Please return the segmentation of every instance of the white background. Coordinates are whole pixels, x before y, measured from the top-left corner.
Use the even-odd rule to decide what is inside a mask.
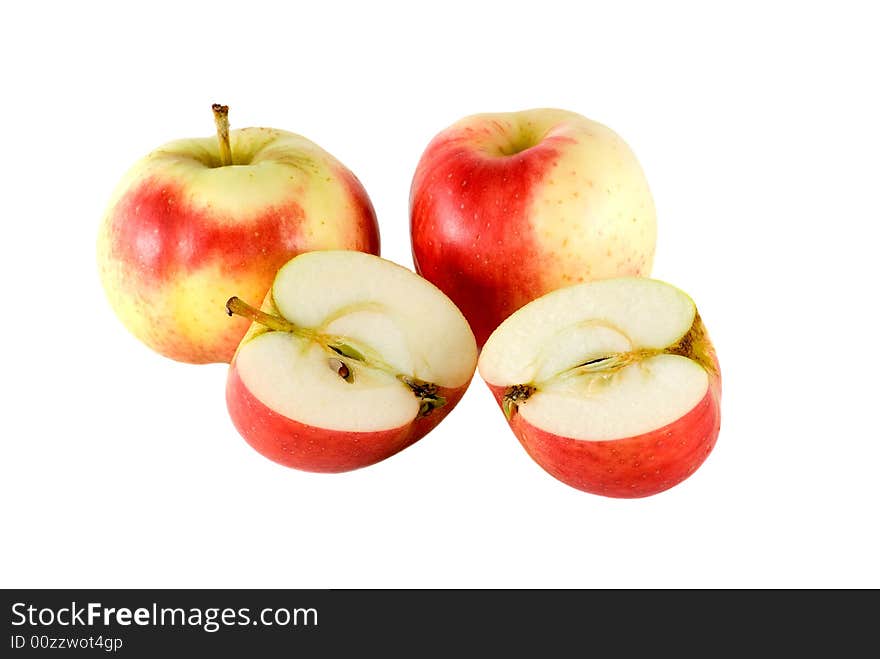
[[[5,10],[2,29],[2,243],[3,355],[0,586],[19,587],[876,587],[880,585],[877,280],[880,119],[877,23],[866,3],[609,3],[517,2],[369,3],[260,3],[18,3]],[[611,500],[571,490],[544,473],[521,449],[478,376],[455,413],[421,442],[379,465],[344,475],[314,475],[286,469],[259,456],[239,437],[225,413],[225,365],[187,366],[154,355],[126,332],[104,300],[95,265],[95,238],[104,206],[117,180],[136,159],[171,138],[212,135],[211,102],[229,103],[233,127],[262,124],[305,134],[342,160],[361,178],[378,212],[385,257],[411,267],[407,192],[420,153],[434,133],[466,114],[552,106],[573,110],[611,126],[632,146],[648,176],[658,208],[659,236],[654,275],[687,290],[697,302],[719,352],[724,377],[723,426],[716,449],[694,476],[666,493],[642,500]]]

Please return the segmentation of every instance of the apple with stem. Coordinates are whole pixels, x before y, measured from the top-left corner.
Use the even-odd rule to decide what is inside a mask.
[[[288,467],[317,472],[341,472],[367,466],[389,457],[423,437],[453,409],[465,391],[476,369],[477,349],[473,335],[463,315],[441,291],[411,271],[384,259],[357,251],[315,251],[297,256],[280,269],[259,310],[235,296],[227,302],[227,312],[253,322],[230,364],[226,394],[229,413],[240,434],[261,454]]]
[[[411,240],[416,271],[442,289],[465,314],[481,346],[501,321],[528,302],[552,290],[585,281],[622,276],[647,276],[651,271],[656,239],[655,208],[648,185],[634,153],[613,130],[575,113],[556,109],[536,109],[521,112],[469,115],[438,134],[425,149],[413,177],[410,198]]]
[[[720,428],[721,375],[716,354],[693,300],[677,288],[654,279],[619,278],[561,288],[529,303],[506,319],[487,340],[479,359],[479,371],[504,412],[512,430],[530,456],[554,477],[580,490],[612,497],[644,497],[666,490],[693,474],[714,448]]]
[[[193,363],[228,362],[249,325],[245,319],[229,320],[223,312],[223,303],[234,294],[262,300],[278,269],[292,257],[308,250],[340,248],[379,254],[379,233],[374,209],[361,183],[342,163],[308,139],[285,131],[267,128],[229,129],[227,106],[214,105],[217,138],[183,139],[163,145],[136,163],[115,188],[101,225],[97,247],[100,276],[110,304],[125,326],[146,345],[172,359]]]

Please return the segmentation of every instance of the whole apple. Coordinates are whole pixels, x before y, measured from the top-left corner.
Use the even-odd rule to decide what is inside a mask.
[[[632,151],[617,134],[603,125],[572,112],[555,109],[536,109],[522,112],[474,115],[461,120],[434,137],[422,156],[412,181],[410,201],[412,250],[417,271],[444,291],[460,308],[471,325],[480,347],[501,321],[528,302],[557,288],[590,280],[621,276],[642,276],[650,274],[656,241],[655,208],[646,179]]]
[[[218,137],[180,140],[163,145],[136,163],[118,185],[108,205],[98,236],[99,272],[110,304],[125,326],[146,345],[172,359],[192,363],[229,362],[250,323],[243,318],[229,319],[224,312],[225,301],[233,295],[262,300],[280,267],[297,254],[311,250],[338,248],[379,254],[379,233],[374,209],[361,183],[342,163],[308,139],[289,132],[268,128],[251,128],[229,131],[226,106],[214,105]]]

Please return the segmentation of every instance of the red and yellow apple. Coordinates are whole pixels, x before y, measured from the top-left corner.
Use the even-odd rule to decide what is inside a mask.
[[[554,289],[586,281],[621,276],[647,276],[651,271],[656,239],[655,209],[646,179],[632,151],[618,135],[605,126],[574,113],[555,109],[537,109],[514,113],[480,114],[465,118],[439,133],[424,151],[412,181],[410,201],[412,247],[416,271],[442,289],[465,314],[481,346],[502,320],[526,303]]]
[[[479,371],[501,407],[512,430],[530,456],[551,475],[576,489],[612,497],[632,498],[653,495],[682,482],[702,464],[715,445],[720,427],[721,374],[715,351],[692,299],[672,285],[646,278],[617,278],[563,288],[542,296],[513,313],[488,339],[479,358]]]
[[[219,138],[185,139],[165,144],[136,163],[119,183],[109,202],[98,237],[99,272],[110,304],[125,326],[149,347],[170,358],[191,363],[228,362],[250,324],[243,318],[229,319],[224,312],[225,301],[233,295],[262,300],[278,269],[292,257],[307,250],[340,248],[379,254],[379,233],[374,209],[361,183],[342,163],[308,139],[285,131],[266,128],[246,128],[229,132],[225,106],[215,106]]]
[[[454,408],[466,389],[476,369],[477,349],[473,335],[463,315],[441,291],[413,272],[378,257],[354,251],[316,251],[300,255],[281,268],[259,310],[236,297],[227,301],[228,312],[254,321],[230,364],[227,386],[227,406],[233,422],[241,435],[261,454],[281,464],[303,470],[321,472],[342,472],[370,465],[391,456],[424,436]]]

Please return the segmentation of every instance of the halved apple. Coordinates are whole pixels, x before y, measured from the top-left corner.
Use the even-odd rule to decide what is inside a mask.
[[[612,497],[643,497],[661,492],[684,480],[701,465],[715,445],[720,426],[721,375],[716,354],[692,299],[670,284],[646,278],[618,278],[571,286],[546,294],[513,313],[491,334],[479,358],[479,370],[504,412],[513,431],[530,456],[554,477],[580,490]]]
[[[227,404],[232,420],[242,436],[261,454],[286,466],[316,472],[340,472],[363,467],[385,459],[420,439],[443,419],[462,397],[476,369],[477,351],[474,335],[460,311],[439,289],[411,271],[378,257],[356,251],[314,251],[297,256],[280,269],[260,311],[233,297],[227,304],[228,313],[249,317],[254,321],[231,362],[227,386]]]

